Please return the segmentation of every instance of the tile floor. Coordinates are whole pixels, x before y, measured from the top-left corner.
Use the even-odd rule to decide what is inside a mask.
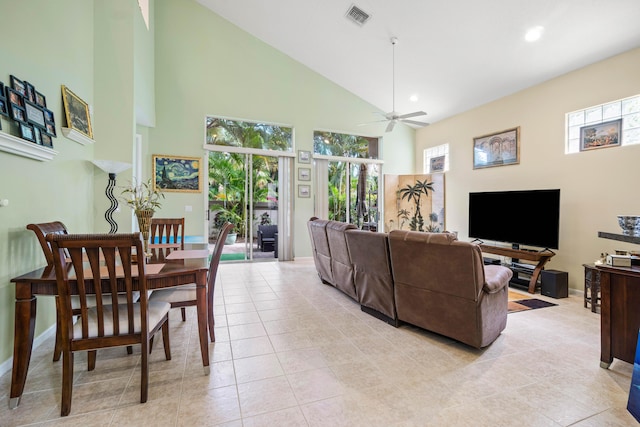
[[[99,351],[96,371],[87,373],[85,356],[76,356],[76,371],[71,416],[59,418],[60,363],[51,363],[53,337],[35,349],[24,396],[18,409],[8,410],[9,372],[0,378],[0,425],[157,426],[525,426],[617,426],[638,425],[625,409],[631,376],[631,365],[616,360],[608,371],[599,367],[599,315],[583,308],[580,296],[555,301],[560,306],[509,314],[507,329],[489,348],[479,351],[408,325],[396,329],[360,311],[356,303],[338,291],[319,282],[311,259],[302,259],[291,263],[222,264],[216,292],[216,343],[210,343],[212,374],[204,377],[200,359],[194,308],[189,309],[187,323],[180,322],[179,309],[171,312],[172,361],[166,361],[158,341],[152,357],[148,403],[139,404],[139,355],[127,356],[124,349]]]

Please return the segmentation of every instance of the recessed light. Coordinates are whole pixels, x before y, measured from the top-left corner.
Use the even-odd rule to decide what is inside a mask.
[[[533,42],[539,40],[541,37],[544,30],[544,27],[540,26],[536,26],[528,30],[525,35],[525,40],[529,42]]]
[[[414,94],[410,96],[409,100],[412,102],[417,102],[419,98],[418,99],[418,95]]]

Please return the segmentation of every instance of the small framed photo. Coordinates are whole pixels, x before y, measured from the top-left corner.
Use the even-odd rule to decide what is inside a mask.
[[[310,198],[310,186],[308,185],[298,185],[298,197],[301,198]]]
[[[311,179],[311,169],[309,168],[299,168],[298,171],[298,180],[301,181],[310,181]]]
[[[10,83],[12,88],[16,91],[22,96],[26,96],[27,91],[25,83],[21,80],[17,78],[13,75],[11,75],[10,78]]]
[[[24,124],[27,124],[26,115],[25,110],[21,107],[15,104],[10,104],[10,108],[11,112],[10,117],[11,118],[15,121],[17,121]]]
[[[26,117],[27,122],[41,127],[45,127],[45,116],[43,110],[35,104],[29,100],[25,99],[24,101],[25,105],[25,109]]]
[[[43,108],[46,108],[46,97],[42,94],[40,92],[36,91],[35,94],[35,103],[39,106]]]
[[[0,81],[0,97],[5,97],[5,88],[4,83]]]
[[[445,162],[445,156],[443,155],[441,156],[433,157],[429,159],[430,172],[435,173],[444,172]]]
[[[42,133],[41,129],[36,126],[33,127],[34,131],[34,142],[38,144],[38,145],[42,145]]]
[[[24,82],[26,90],[25,98],[32,102],[35,102],[35,87],[31,84],[26,81]]]
[[[0,98],[0,115],[2,115],[8,117],[9,117],[7,102],[5,98]]]
[[[46,125],[45,129],[44,129],[47,134],[52,137],[57,137],[56,129],[54,124],[50,123],[47,122]]]
[[[519,164],[520,140],[520,128],[516,127],[495,133],[481,136],[473,139],[473,169]]]
[[[50,123],[55,125],[55,120],[53,111],[49,110],[50,109],[43,108],[44,118],[45,122]]]
[[[43,132],[41,132],[41,137],[42,145],[46,147],[53,148],[53,144],[51,136],[50,136]]]
[[[7,86],[5,87],[6,93],[6,98],[9,104],[13,104],[22,107],[24,106],[24,102],[23,97],[18,91]]]
[[[21,138],[28,140],[32,142],[35,142],[34,131],[33,125],[22,123],[19,124]]]
[[[298,150],[298,162],[301,163],[307,163],[305,164],[311,163],[311,155],[310,151],[300,150]]]
[[[615,120],[593,125],[584,126],[580,128],[580,151],[584,151],[621,145],[621,131],[622,119]]]

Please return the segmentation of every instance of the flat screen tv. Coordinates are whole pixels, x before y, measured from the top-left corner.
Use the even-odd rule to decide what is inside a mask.
[[[525,245],[558,250],[559,238],[560,189],[556,189],[544,190],[507,191],[493,192],[479,192],[469,193],[469,237],[481,240],[487,240],[510,243],[514,245]]]

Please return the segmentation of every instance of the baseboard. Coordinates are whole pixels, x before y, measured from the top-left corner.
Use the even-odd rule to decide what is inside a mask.
[[[55,335],[56,326],[55,323],[50,327],[34,339],[33,347],[32,351],[39,347],[43,342],[47,340],[50,336]],[[13,365],[13,355],[8,359],[0,364],[0,376],[1,376],[8,372],[12,369]],[[53,353],[53,346],[50,351]]]

